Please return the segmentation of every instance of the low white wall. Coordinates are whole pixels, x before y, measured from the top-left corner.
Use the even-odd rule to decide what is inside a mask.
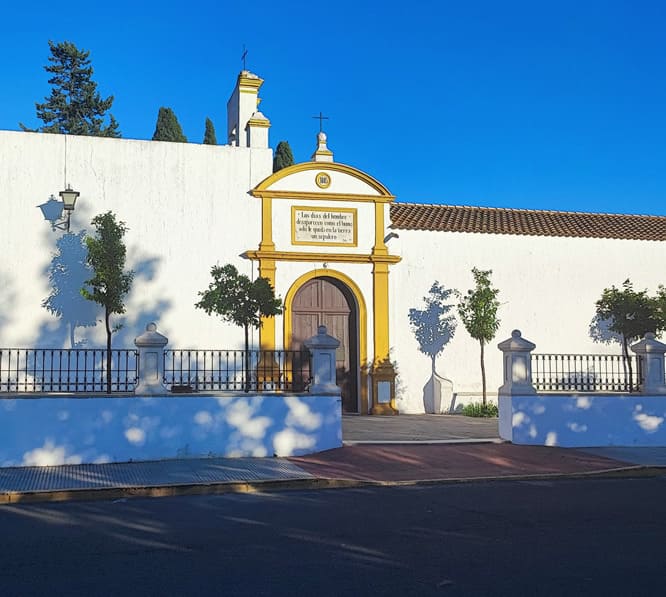
[[[116,397],[52,397],[0,399],[0,467],[17,466],[117,462],[193,457],[221,456],[230,457],[248,456],[261,457],[301,455],[342,446],[340,397],[328,395],[281,395]]]
[[[561,395],[542,394],[529,396],[499,396],[499,427],[500,437],[515,444],[572,447],[626,446],[638,447],[666,446],[666,396],[644,395],[573,394]]]

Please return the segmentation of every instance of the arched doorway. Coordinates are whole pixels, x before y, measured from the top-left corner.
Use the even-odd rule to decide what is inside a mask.
[[[296,293],[291,304],[291,332],[290,345],[292,349],[300,349],[304,340],[316,335],[318,325],[326,325],[329,334],[340,340],[340,346],[336,352],[336,380],[341,389],[342,397],[342,407],[344,412],[359,412],[358,387],[359,339],[358,324],[358,311],[353,294],[345,284],[332,277],[323,276],[314,278],[303,284]]]

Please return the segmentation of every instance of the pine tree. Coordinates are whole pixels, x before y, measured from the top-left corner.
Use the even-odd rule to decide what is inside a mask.
[[[54,87],[44,103],[35,103],[37,116],[45,125],[33,130],[19,122],[19,126],[26,131],[109,137],[120,137],[117,120],[109,113],[109,123],[105,124],[107,111],[111,108],[114,99],[112,95],[103,100],[97,90],[97,84],[91,79],[94,69],[90,66],[89,51],[79,49],[72,43],[67,41],[56,43],[49,41],[51,55],[48,59],[52,64],[44,67],[47,72],[53,75],[47,82]]]
[[[203,140],[203,144],[215,145],[219,144],[217,142],[215,130],[213,123],[211,119],[207,117],[205,123],[205,132]]]
[[[284,168],[294,164],[294,158],[289,143],[286,141],[280,141],[277,146],[273,162],[273,172],[276,172]]]
[[[187,142],[187,138],[183,133],[182,129],[175,114],[171,108],[161,107],[159,110],[155,131],[151,140],[158,141]]]

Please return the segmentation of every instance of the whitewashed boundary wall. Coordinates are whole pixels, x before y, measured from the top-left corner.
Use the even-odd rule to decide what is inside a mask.
[[[204,394],[178,395],[168,394],[162,385],[162,361],[167,339],[157,332],[155,324],[150,323],[136,342],[140,352],[140,377],[136,392],[145,396],[28,396],[0,398],[0,466],[35,466],[150,460],[193,457],[263,457],[300,455],[341,447],[342,443],[340,390],[335,384],[335,350],[339,342],[327,334],[324,325],[307,343],[313,355],[312,366],[313,383],[308,394],[272,393]]]
[[[419,352],[419,346],[409,326],[408,315],[410,308],[423,308],[422,300],[436,279],[447,288],[457,289],[463,293],[473,286],[472,267],[492,270],[491,282],[499,291],[501,325],[496,336],[497,340],[510,336],[511,330],[520,327],[547,342],[546,351],[554,353],[618,353],[617,344],[596,344],[589,335],[589,325],[595,314],[595,304],[605,287],[619,286],[628,278],[640,289],[647,288],[652,292],[666,280],[662,264],[666,262],[666,243],[653,241],[508,235],[410,230],[400,230],[387,242],[390,252],[402,256],[402,261],[390,270],[391,311],[390,315],[392,356],[397,363],[400,374],[400,413],[423,413],[423,389],[431,376],[430,358]],[[478,342],[473,340],[458,320],[458,327],[454,337],[437,359],[437,373],[453,382],[454,408],[481,399],[481,380]],[[501,386],[501,353],[486,346],[486,372],[489,389]],[[496,392],[489,392],[489,400],[497,401]]]
[[[655,340],[653,334],[648,334],[645,339],[631,347],[641,360],[642,379],[638,393],[559,392],[555,393],[538,392],[534,387],[530,361],[535,345],[523,338],[518,330],[514,330],[511,338],[499,344],[503,357],[503,371],[504,383],[499,389],[499,430],[501,438],[516,444],[573,447],[625,446],[638,447],[666,446],[666,386],[664,376],[664,354],[666,346]]]
[[[308,394],[291,395],[275,394],[222,396],[207,395],[175,396],[166,394],[161,396],[143,397],[82,397],[0,398],[0,466],[40,466],[70,464],[139,461],[193,457],[264,457],[302,455],[342,446],[340,396]]]
[[[114,320],[125,323],[114,338],[114,347],[129,347],[147,321],[158,320],[165,329],[175,330],[172,341],[179,346],[218,346],[243,347],[242,331],[193,307],[210,281],[210,266],[232,262],[244,274],[256,278],[257,272],[252,262],[239,256],[259,244],[261,225],[261,202],[247,195],[249,190],[272,172],[272,149],[266,149],[0,131],[0,203],[6,224],[0,238],[0,304],[13,306],[0,311],[0,342],[5,346],[36,346],[46,348],[66,348],[104,345],[105,337],[101,311],[77,294],[87,275],[84,265],[85,253],[80,247],[80,234],[91,231],[90,221],[95,215],[111,210],[126,224],[127,267],[136,270],[135,282],[126,302],[127,314]],[[64,261],[67,267],[59,279],[61,295],[70,297],[59,317],[48,312],[42,305],[53,289],[49,276],[64,231],[52,229],[39,207],[68,184],[81,193],[71,218],[71,236]]]

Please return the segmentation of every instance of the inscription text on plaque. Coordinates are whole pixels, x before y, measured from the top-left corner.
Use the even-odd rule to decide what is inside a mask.
[[[357,246],[357,209],[351,208],[338,208],[334,209],[311,207],[292,206],[292,244],[297,245],[353,246]]]

